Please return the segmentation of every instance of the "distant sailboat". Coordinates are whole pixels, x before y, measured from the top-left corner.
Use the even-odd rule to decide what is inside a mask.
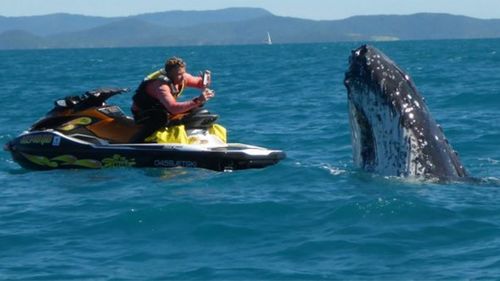
[[[269,32],[267,32],[267,37],[266,44],[268,45],[272,45],[272,40]]]

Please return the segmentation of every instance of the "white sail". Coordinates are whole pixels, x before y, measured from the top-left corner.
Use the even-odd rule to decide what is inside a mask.
[[[267,32],[267,39],[266,44],[271,45],[272,45],[272,40],[269,32]]]

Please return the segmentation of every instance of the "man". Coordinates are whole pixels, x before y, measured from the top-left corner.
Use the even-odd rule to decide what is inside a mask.
[[[211,81],[210,72],[206,72],[207,76],[205,80],[201,77],[196,77],[186,72],[186,64],[181,58],[173,57],[166,61],[164,69],[155,72],[147,76],[139,86],[133,98],[132,112],[136,123],[144,126],[139,133],[135,135],[132,141],[137,142],[142,142],[147,137],[159,129],[167,125],[169,115],[174,115],[189,111],[202,105],[214,96],[214,92],[208,88]],[[177,97],[181,95],[185,87],[192,87],[202,89],[202,93],[196,98],[190,101],[178,102]]]

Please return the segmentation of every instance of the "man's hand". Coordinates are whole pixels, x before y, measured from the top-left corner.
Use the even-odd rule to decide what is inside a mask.
[[[209,100],[215,96],[215,92],[212,90],[207,88],[205,89],[204,89],[202,93],[198,98],[200,101],[200,102],[204,103]]]

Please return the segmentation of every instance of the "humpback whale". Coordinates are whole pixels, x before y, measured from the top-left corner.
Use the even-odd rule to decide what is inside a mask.
[[[467,176],[467,172],[461,163],[457,153],[452,149],[441,128],[432,117],[427,106],[410,77],[387,56],[373,46],[364,45],[352,51],[349,61],[349,66],[345,74],[344,84],[347,88],[347,92],[354,164],[365,171],[377,173],[384,176],[413,177],[444,181],[457,180]]]

